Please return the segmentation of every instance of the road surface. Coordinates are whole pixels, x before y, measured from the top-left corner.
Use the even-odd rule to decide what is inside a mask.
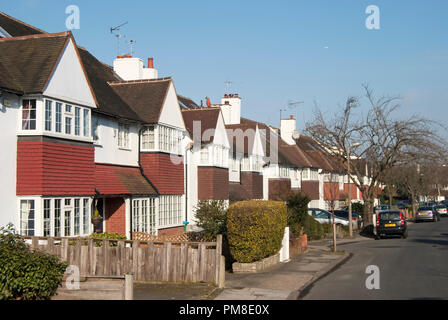
[[[394,238],[366,241],[338,246],[338,249],[353,253],[352,257],[336,270],[315,283],[309,290],[302,295],[301,299],[305,300],[338,299],[350,299],[354,300],[379,299],[431,300],[448,299],[448,218],[443,218],[438,223],[429,222],[414,224],[409,224],[409,234],[408,239]],[[377,266],[379,271],[379,289],[367,289],[366,280],[371,274],[366,273],[366,268],[371,265]]]

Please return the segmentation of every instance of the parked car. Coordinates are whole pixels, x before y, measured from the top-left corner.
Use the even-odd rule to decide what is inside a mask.
[[[390,210],[390,205],[384,204],[379,205],[375,206],[373,211],[374,211],[375,215],[376,214],[381,211],[388,210]]]
[[[381,211],[377,213],[376,220],[376,235],[375,239],[381,239],[382,236],[396,235],[400,235],[404,239],[406,239],[408,235],[407,227],[407,223],[405,218],[402,212],[397,210],[384,210],[386,211]]]
[[[321,209],[317,208],[309,208],[308,210],[308,214],[315,218],[318,222],[322,224],[325,223],[332,224],[333,222],[332,213],[326,210]],[[349,224],[348,219],[346,219],[339,217],[335,215],[335,224],[340,225],[348,226]]]
[[[430,206],[423,206],[419,208],[418,208],[417,212],[415,216],[415,221],[416,223],[422,221],[431,221],[436,222],[440,220],[440,216],[439,214],[434,207]]]
[[[363,225],[363,221],[361,216],[354,212],[352,212],[352,215],[353,225],[358,227],[358,229],[361,229]],[[337,216],[348,220],[349,218],[349,212],[346,210],[335,210],[334,212],[336,217]]]
[[[400,202],[396,204],[398,208],[398,209],[403,210],[407,208],[407,205],[405,204],[406,203]]]
[[[444,217],[448,216],[448,207],[445,205],[438,205],[434,207],[437,212],[439,213],[440,217]]]

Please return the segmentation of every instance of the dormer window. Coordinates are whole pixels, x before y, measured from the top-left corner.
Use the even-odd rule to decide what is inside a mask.
[[[36,100],[34,99],[25,99],[23,100],[22,109],[22,129],[25,130],[35,130],[36,128]]]

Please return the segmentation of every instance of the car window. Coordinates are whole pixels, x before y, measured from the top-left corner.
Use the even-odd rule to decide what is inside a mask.
[[[315,215],[314,210],[310,210],[309,208],[308,213],[308,214],[314,217]]]
[[[431,207],[421,207],[417,210],[420,211],[432,211],[433,208]]]
[[[380,219],[383,220],[399,220],[401,219],[400,214],[399,212],[384,212],[380,214]]]
[[[328,218],[328,213],[324,211],[320,210],[316,210],[315,215],[316,218],[324,218],[324,219]]]

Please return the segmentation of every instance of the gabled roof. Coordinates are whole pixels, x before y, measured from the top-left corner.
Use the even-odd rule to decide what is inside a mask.
[[[132,120],[141,121],[140,118],[115,91],[108,83],[112,81],[123,81],[114,71],[113,68],[101,62],[85,49],[81,47],[78,47],[79,53],[94,93],[98,103],[98,107],[95,112],[111,116],[123,118]]]
[[[145,123],[157,123],[159,119],[172,79],[170,78],[160,78],[162,79],[141,80],[131,81],[109,82],[110,86],[114,91]]]
[[[193,109],[200,108],[200,106],[198,105],[191,99],[190,98],[179,95],[177,95],[179,103],[182,108]]]
[[[138,167],[131,167],[114,165],[104,164],[95,164],[95,189],[102,195],[157,195],[158,193],[156,190],[145,178]]]
[[[337,171],[338,172],[343,171],[338,163],[333,159],[331,155],[322,148],[315,140],[309,137],[302,135],[296,141],[297,146],[307,153],[308,157],[312,160],[314,167],[317,167],[329,172],[333,172]]]
[[[192,140],[194,131],[193,124],[195,121],[199,121],[201,125],[201,143],[209,143],[213,141],[214,137],[214,131],[213,131],[213,135],[209,135],[205,136],[204,134],[205,130],[215,130],[217,126],[220,113],[220,108],[213,107],[208,108],[187,109],[181,108],[182,114],[186,128],[189,133]]]
[[[4,13],[0,11],[0,27],[4,29],[7,33],[13,37],[29,35],[47,33],[44,31],[39,29],[25,23]]]
[[[139,117],[115,92],[107,83],[113,81],[123,81],[114,71],[112,67],[105,64],[96,59],[93,55],[84,48],[78,46],[77,48],[87,77],[98,105],[94,112],[111,116],[137,121],[142,121]],[[45,37],[48,33],[9,16],[0,11],[0,26],[13,37],[40,35]],[[3,70],[10,65],[2,66],[0,61],[0,71],[2,75],[0,82],[0,87],[13,91],[14,88],[16,93],[23,93],[24,89],[16,90],[21,79],[15,79],[13,75],[6,76]],[[0,51],[2,57],[4,52]],[[5,38],[7,39],[11,40],[14,38]]]
[[[46,34],[42,34],[9,38],[0,38],[0,64],[2,69],[7,70],[6,75],[1,82],[2,88],[11,89],[26,94],[39,93],[43,93],[46,86],[60,58],[65,47],[71,36],[71,32],[62,32],[64,33]]]

